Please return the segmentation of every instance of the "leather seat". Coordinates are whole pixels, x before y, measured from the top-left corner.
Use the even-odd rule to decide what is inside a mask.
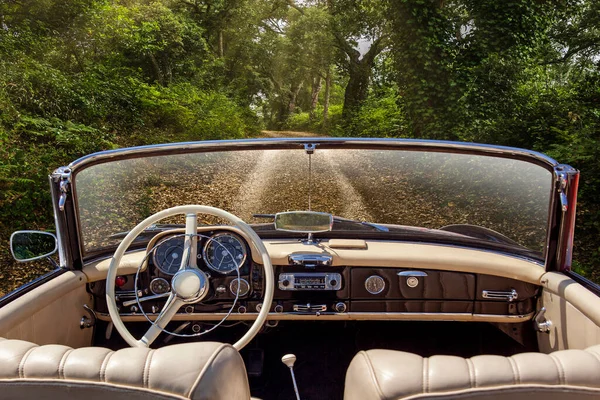
[[[61,398],[93,400],[109,398],[113,400],[128,399],[250,399],[249,385],[245,367],[240,354],[231,345],[212,342],[182,344],[169,346],[155,350],[146,348],[127,348],[116,351],[98,347],[91,347],[74,349],[60,345],[47,345],[41,346],[25,341],[0,339],[0,398],[21,399],[52,399]]]
[[[344,396],[344,400],[433,399],[511,399],[543,400],[554,399],[585,399],[600,398],[600,344],[584,350],[562,350],[550,354],[536,353],[525,353],[507,357],[488,355],[477,356],[467,359],[461,357],[437,355],[427,359],[415,354],[388,350],[372,350],[359,352],[352,361],[347,371]]]

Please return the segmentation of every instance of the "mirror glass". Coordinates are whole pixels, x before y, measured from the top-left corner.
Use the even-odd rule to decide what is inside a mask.
[[[10,241],[11,251],[15,260],[23,262],[43,258],[53,254],[57,249],[57,241],[56,236],[51,233],[38,231],[16,231],[11,236]]]
[[[333,220],[333,216],[327,213],[306,211],[293,211],[289,212],[277,213],[274,220],[276,230],[283,231],[305,233],[313,233],[330,231],[332,228]]]

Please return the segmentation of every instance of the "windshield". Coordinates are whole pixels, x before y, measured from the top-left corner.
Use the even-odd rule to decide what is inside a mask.
[[[252,216],[294,210],[304,210],[311,209],[354,220],[422,228],[438,229],[451,225],[470,225],[490,229],[542,256],[546,240],[552,180],[551,171],[526,161],[480,155],[398,150],[351,150],[345,149],[317,150],[310,158],[304,150],[250,150],[166,155],[120,160],[94,165],[77,173],[75,183],[84,253],[88,253],[103,247],[118,244],[122,237],[112,235],[131,229],[144,218],[162,209],[185,204],[204,204],[227,210],[249,223],[266,222]]]

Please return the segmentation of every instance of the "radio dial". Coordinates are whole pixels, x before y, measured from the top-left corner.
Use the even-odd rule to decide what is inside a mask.
[[[286,279],[282,281],[282,285],[287,287],[287,285],[288,287],[290,283],[289,280]]]
[[[333,279],[331,281],[330,279],[330,284],[333,288],[334,287],[337,285],[337,280]]]

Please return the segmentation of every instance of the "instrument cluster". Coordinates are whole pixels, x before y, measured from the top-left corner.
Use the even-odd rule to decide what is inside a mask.
[[[229,231],[216,231],[198,235],[196,263],[199,268],[212,275],[211,282],[214,295],[210,298],[226,300],[237,295],[241,297],[248,295],[251,289],[248,279],[250,268],[247,264],[248,256],[248,246],[245,240],[237,234]],[[151,293],[158,296],[167,293],[171,290],[170,281],[172,276],[176,274],[180,267],[184,255],[185,237],[184,233],[175,233],[161,238],[149,251],[154,268],[149,281],[148,288]],[[241,278],[237,279],[237,271],[238,267]]]
[[[213,234],[209,237],[198,237],[197,262],[199,266],[203,263],[211,270],[221,274],[229,274],[242,267],[247,257],[247,246],[244,240],[239,236],[231,232],[221,232]],[[152,257],[153,263],[159,271],[168,276],[172,276],[179,270],[184,252],[184,246],[185,236],[182,234],[168,237],[162,240],[154,247]]]

